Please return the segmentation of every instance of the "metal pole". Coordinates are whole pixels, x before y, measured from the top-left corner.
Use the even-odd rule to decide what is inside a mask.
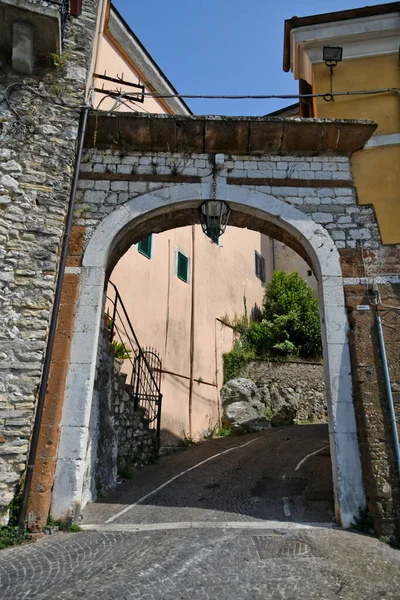
[[[29,456],[25,480],[18,526],[18,533],[21,537],[24,531],[30,491],[38,445],[43,412],[51,364],[51,360],[56,332],[57,322],[63,284],[69,241],[73,220],[74,207],[79,177],[79,171],[83,149],[84,137],[86,128],[88,113],[90,106],[85,106],[81,112],[78,133],[76,158],[65,228],[54,301],[42,377],[38,397],[36,414],[31,441]]]
[[[379,343],[383,367],[385,383],[389,407],[390,416],[394,440],[397,463],[397,468],[399,477],[400,479],[400,449],[398,432],[392,392],[386,352],[381,319],[378,310],[376,312],[376,323],[378,334]]]

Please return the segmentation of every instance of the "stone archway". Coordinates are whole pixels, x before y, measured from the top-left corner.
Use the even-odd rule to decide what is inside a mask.
[[[77,516],[81,507],[90,417],[99,335],[103,304],[103,292],[110,266],[127,248],[127,239],[140,230],[140,236],[150,233],[155,223],[158,231],[193,222],[195,211],[200,202],[209,197],[209,184],[183,183],[139,196],[115,209],[98,225],[89,239],[80,270],[80,284],[61,428],[61,433],[53,492],[52,513],[55,517]],[[348,324],[345,308],[342,275],[338,252],[328,232],[308,215],[267,193],[228,184],[224,178],[217,178],[217,198],[228,202],[233,211],[232,223],[259,229],[259,224],[266,223],[278,232],[286,242],[307,257],[319,281],[319,295],[329,422],[329,428],[337,521],[347,528],[359,508],[365,504],[352,391],[352,384],[348,338]]]

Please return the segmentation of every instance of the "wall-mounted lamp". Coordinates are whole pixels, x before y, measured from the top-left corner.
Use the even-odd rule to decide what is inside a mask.
[[[335,47],[325,46],[323,49],[323,59],[326,65],[332,70],[337,64],[337,63],[342,61],[343,48],[339,47]]]
[[[330,70],[330,93],[323,97],[327,101],[333,101],[334,99],[332,92],[332,84],[333,68],[337,66],[337,63],[342,61],[343,49],[342,47],[337,47],[323,46],[323,59],[326,65]]]

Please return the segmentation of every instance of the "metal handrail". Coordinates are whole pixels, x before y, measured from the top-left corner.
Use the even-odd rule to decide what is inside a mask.
[[[144,361],[153,382],[158,392],[161,393],[159,386],[156,381],[153,375],[152,371],[148,362],[143,352],[138,339],[135,333],[127,312],[117,288],[110,280],[109,283],[113,288],[115,292],[114,313],[116,316],[117,312],[117,301],[121,306],[131,333],[138,349],[139,354]],[[114,329],[115,319],[112,318],[111,336]],[[126,334],[129,339],[129,334],[127,333],[124,325],[123,325]],[[120,319],[122,324],[124,322]],[[113,301],[110,299],[111,303]]]
[[[109,280],[115,294],[114,299],[106,296],[113,307],[112,315],[106,314],[112,324],[109,331],[109,339],[111,343],[116,334],[127,350],[126,343],[130,346],[129,350],[134,353],[134,357],[129,354],[126,358],[129,360],[132,369],[130,383],[133,389],[133,394],[136,410],[139,406],[145,410],[147,423],[156,431],[156,439],[160,445],[161,405],[162,401],[161,386],[161,373],[162,365],[160,357],[154,350],[141,347],[132,325],[126,309],[116,286]],[[119,310],[119,304],[122,309],[122,316]]]

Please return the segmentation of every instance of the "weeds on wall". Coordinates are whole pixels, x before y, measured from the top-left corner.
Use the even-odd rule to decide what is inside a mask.
[[[214,438],[223,437],[229,437],[237,435],[242,435],[236,430],[230,426],[221,426],[217,424],[216,425],[205,430],[203,436],[205,440],[209,440]]]
[[[0,526],[0,549],[18,545],[24,542],[26,535],[24,534],[21,538],[18,534],[18,523],[22,498],[21,493],[21,489],[18,485],[14,498],[8,506],[7,509],[9,516],[9,523],[5,526]]]
[[[127,347],[123,342],[119,342],[113,339],[112,343],[114,358],[122,360],[129,359],[131,356],[132,350],[128,348]]]
[[[83,531],[80,526],[69,522],[65,522],[60,520],[56,520],[49,514],[45,530],[50,531],[61,531],[69,533],[75,533]]]
[[[314,295],[312,288],[295,272],[288,274],[283,271],[275,271],[265,291],[261,313],[259,320],[255,320],[248,317],[245,303],[245,314],[240,317],[236,316],[230,324],[234,329],[237,336],[231,351],[223,355],[224,369],[224,384],[231,379],[239,376],[245,366],[252,360],[256,359],[273,360],[277,361],[291,358],[312,359],[319,359],[322,355],[322,348],[318,302]],[[221,321],[226,322],[228,317],[224,316]]]

